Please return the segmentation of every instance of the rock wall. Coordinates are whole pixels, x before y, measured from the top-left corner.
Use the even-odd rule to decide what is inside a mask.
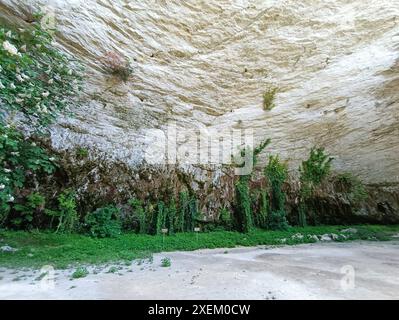
[[[61,119],[51,130],[51,146],[59,151],[83,147],[93,150],[93,156],[106,162],[126,165],[133,172],[147,168],[146,154],[153,152],[158,140],[154,130],[166,131],[168,124],[176,122],[180,136],[176,145],[185,150],[193,128],[218,132],[233,129],[253,129],[255,143],[269,136],[273,140],[267,152],[278,153],[289,162],[292,176],[312,145],[324,146],[334,157],[334,171],[350,171],[367,183],[398,186],[399,182],[399,2],[390,0],[280,1],[253,0],[184,1],[172,0],[133,1],[91,0],[0,0],[0,20],[23,26],[30,13],[40,8],[55,18],[58,46],[83,62],[86,69],[86,86],[83,105],[77,109],[75,118]],[[174,170],[185,172],[193,179],[187,183],[204,194],[203,206],[211,206],[225,186],[222,170],[203,163],[198,166],[180,164]],[[106,52],[118,52],[132,60],[134,69],[133,76],[126,84],[105,73],[99,62]],[[262,109],[262,94],[269,87],[277,87],[276,107],[268,112]],[[129,174],[114,181],[137,181]],[[208,188],[209,181],[214,181],[215,188]],[[200,144],[195,153],[206,147]],[[161,174],[168,168],[160,166]],[[266,160],[263,155],[260,165]]]

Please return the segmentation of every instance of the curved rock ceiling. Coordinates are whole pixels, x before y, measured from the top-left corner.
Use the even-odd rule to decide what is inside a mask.
[[[52,140],[55,147],[62,148],[79,145],[97,148],[112,157],[137,166],[141,163],[147,144],[152,142],[145,137],[156,129],[164,129],[169,122],[174,122],[186,132],[193,128],[215,129],[219,131],[231,128],[253,128],[256,142],[270,136],[272,142],[269,149],[288,161],[294,170],[313,145],[324,146],[335,158],[334,166],[337,171],[352,171],[370,183],[399,182],[399,0],[339,0],[329,1],[313,0],[259,1],[235,0],[156,0],[149,1],[75,0],[66,1],[0,0],[1,18],[21,23],[24,16],[34,8],[43,8],[48,12],[54,12],[58,30],[57,41],[62,48],[83,61],[87,72],[87,83],[83,106],[79,108],[74,119],[64,119],[52,129]],[[99,62],[102,56],[112,50],[133,59],[134,75],[128,83],[119,82],[103,73]],[[262,109],[262,92],[273,86],[279,88],[274,109],[269,112]]]

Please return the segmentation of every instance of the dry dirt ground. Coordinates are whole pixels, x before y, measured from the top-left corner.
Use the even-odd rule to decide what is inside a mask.
[[[88,267],[90,274],[83,278],[70,280],[74,269],[53,271],[47,267],[41,271],[0,269],[0,299],[399,299],[399,241],[388,242],[367,242],[321,243],[279,247],[260,247],[229,249],[201,250],[190,252],[157,253],[152,259],[125,264]],[[171,261],[171,267],[161,267],[161,260],[167,256]]]

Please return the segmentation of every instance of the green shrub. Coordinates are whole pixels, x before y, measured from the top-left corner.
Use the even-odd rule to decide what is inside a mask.
[[[232,230],[233,224],[231,213],[227,208],[223,207],[220,211],[219,216],[219,224],[224,227],[224,229],[228,230]]]
[[[247,232],[251,231],[254,226],[253,222],[251,206],[251,199],[250,194],[249,185],[248,181],[240,177],[239,181],[235,185],[235,201],[234,206],[235,220],[235,224],[237,229],[242,232]]]
[[[163,228],[166,228],[166,224],[167,210],[163,201],[160,201],[157,206],[158,209],[156,219],[155,232],[157,234],[161,234]]]
[[[169,234],[173,234],[175,231],[175,221],[177,217],[177,211],[175,199],[176,198],[172,197],[169,204],[167,221],[167,225],[169,232]]]
[[[129,200],[129,205],[131,206],[133,213],[134,216],[137,217],[139,224],[138,233],[143,234],[147,233],[149,231],[148,229],[146,213],[144,209],[142,201],[134,198],[134,199]]]
[[[64,190],[58,198],[59,205],[58,224],[56,232],[61,231],[59,232],[70,233],[75,231],[78,223],[78,214],[76,208],[76,193],[70,190]]]
[[[93,212],[89,213],[85,218],[85,223],[88,228],[90,235],[97,237],[103,238],[108,237],[115,237],[121,234],[121,224],[119,218],[119,210],[114,206],[111,205],[106,207],[97,209]]]
[[[0,100],[2,107],[2,111],[13,113],[17,111],[23,113],[28,124],[44,127],[53,122],[59,113],[65,110],[71,105],[81,89],[81,77],[71,59],[59,51],[53,44],[53,38],[51,30],[45,30],[40,22],[41,14],[36,14],[36,20],[25,29],[13,30],[0,29],[0,63],[1,68],[0,77]]]
[[[283,210],[276,210],[278,211],[273,211],[269,214],[268,219],[268,229],[273,230],[288,230],[289,226],[286,217],[286,212]]]
[[[89,274],[89,270],[88,272],[87,268],[83,267],[78,267],[72,274],[72,276],[71,274],[72,279],[84,278],[85,277]]]
[[[302,227],[306,225],[306,215],[308,214],[306,205],[306,201],[312,196],[314,191],[316,187],[320,185],[324,179],[328,176],[331,170],[331,162],[334,159],[327,154],[326,155],[323,148],[317,148],[313,147],[310,152],[309,158],[305,161],[304,160],[299,168],[301,185],[300,192],[299,219],[299,223]]]
[[[278,89],[276,88],[270,88],[266,90],[263,95],[263,109],[266,110],[264,111],[273,109],[275,106],[274,102],[276,93],[277,93]]]
[[[186,213],[189,209],[189,196],[187,192],[180,192],[179,195],[179,207],[177,212],[177,216],[175,220],[175,230],[179,232],[184,232],[185,230],[185,221]]]
[[[170,258],[166,257],[162,259],[161,262],[161,266],[164,267],[169,267],[171,266],[171,262]]]
[[[76,157],[79,159],[84,159],[88,157],[89,153],[88,149],[82,147],[78,147],[76,150]]]
[[[190,196],[188,192],[180,192],[179,197],[179,205],[178,216],[176,220],[176,230],[188,232],[193,232],[195,225],[195,221],[199,215],[198,210],[198,204],[196,199],[194,196]]]
[[[32,227],[32,223],[35,215],[43,212],[45,207],[45,197],[38,193],[32,193],[26,197],[26,201],[25,204],[16,204],[14,207],[15,210],[19,212],[19,216],[14,218],[11,222],[14,226],[19,227],[25,224],[25,227],[30,228]]]
[[[258,227],[263,228],[267,228],[268,216],[269,216],[270,206],[268,199],[268,196],[266,190],[262,190],[260,191],[259,204],[259,211],[257,215],[257,221],[256,223]]]
[[[234,223],[237,230],[244,232],[248,232],[253,229],[254,225],[253,217],[253,213],[251,208],[252,204],[252,200],[250,192],[249,183],[252,176],[252,172],[240,175],[235,185],[235,197],[233,205],[234,219]],[[249,155],[251,155],[252,165],[253,169],[256,166],[259,154],[263,151],[270,142],[270,139],[267,139],[262,142],[253,151],[249,148],[244,149],[240,151],[241,159],[247,159]],[[243,162],[234,164],[236,168],[243,168],[245,165],[245,161]]]
[[[268,164],[265,168],[264,172],[270,186],[270,213],[268,216],[267,224],[269,229],[274,230],[285,230],[288,225],[286,218],[285,206],[286,196],[282,189],[283,185],[288,177],[288,169],[286,163],[282,163],[277,155],[275,156],[270,156]]]
[[[50,157],[42,148],[24,138],[22,134],[14,127],[7,125],[2,125],[0,121],[0,161],[2,164],[0,171],[0,225],[6,221],[12,205],[17,197],[17,190],[23,188],[28,177],[41,173],[49,174],[53,173],[56,167],[55,162],[55,158]]]
[[[55,169],[55,158],[50,156],[43,148],[26,139],[13,123],[16,115],[19,121],[28,124],[34,134],[42,135],[46,126],[54,122],[58,115],[76,102],[76,98],[81,89],[82,79],[79,68],[71,59],[59,51],[53,44],[52,30],[48,30],[42,27],[41,21],[42,15],[36,13],[34,21],[24,29],[13,30],[0,28],[0,160],[2,167],[0,171],[0,225],[6,221],[11,210],[18,191],[26,187],[28,177],[37,184],[36,175],[40,173],[51,174]],[[26,211],[21,206],[19,212]],[[26,218],[30,219],[30,215],[26,214]]]

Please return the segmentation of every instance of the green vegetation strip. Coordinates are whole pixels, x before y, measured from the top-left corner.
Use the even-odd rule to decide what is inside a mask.
[[[308,243],[315,242],[314,235],[335,234],[339,236],[338,241],[361,240],[391,240],[393,235],[399,234],[399,225],[391,226],[340,226],[292,227],[287,231],[267,231],[256,229],[248,233],[231,232],[226,231],[203,233],[196,234],[192,233],[180,233],[166,237],[136,234],[131,233],[123,234],[116,238],[105,238],[101,239],[75,234],[59,234],[40,232],[6,231],[0,231],[0,247],[9,246],[17,250],[13,252],[0,250],[0,267],[7,267],[11,268],[28,267],[39,268],[45,265],[51,265],[57,268],[63,268],[85,264],[97,264],[146,258],[153,253],[164,251],[194,250],[204,248],[230,248],[238,246],[272,245]],[[355,228],[357,232],[340,232],[346,228]]]

